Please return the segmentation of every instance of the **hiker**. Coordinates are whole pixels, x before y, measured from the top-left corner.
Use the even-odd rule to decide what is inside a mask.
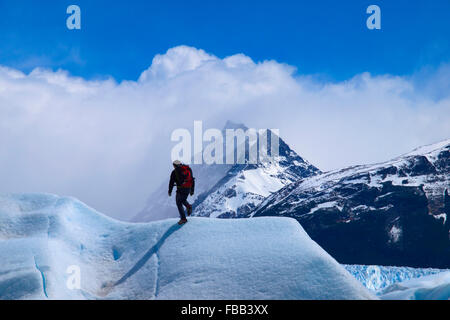
[[[182,164],[178,159],[173,162],[174,169],[171,174],[170,178],[168,194],[170,198],[175,183],[177,187],[176,196],[176,204],[178,208],[180,217],[179,226],[187,222],[185,211],[183,207],[184,205],[187,210],[187,215],[190,216],[192,212],[192,206],[188,203],[187,199],[189,195],[193,196],[194,194],[195,180],[191,168],[187,165]]]

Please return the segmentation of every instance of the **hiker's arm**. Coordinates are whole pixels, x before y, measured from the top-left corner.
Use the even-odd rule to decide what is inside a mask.
[[[192,185],[190,193],[192,195],[194,194],[195,186],[195,178],[193,176],[192,169],[189,168],[190,172],[191,170],[192,181]]]
[[[175,173],[173,170],[170,177],[169,186],[169,191],[168,189],[169,194],[169,196],[172,192],[175,182]]]

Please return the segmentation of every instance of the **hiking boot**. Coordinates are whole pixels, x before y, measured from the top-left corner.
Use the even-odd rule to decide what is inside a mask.
[[[189,217],[192,213],[192,205],[189,205],[187,208],[187,214]]]
[[[179,220],[178,225],[182,225],[188,222],[187,219],[180,219],[180,222]]]

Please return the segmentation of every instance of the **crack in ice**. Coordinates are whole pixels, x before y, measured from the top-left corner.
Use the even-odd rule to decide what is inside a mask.
[[[110,293],[113,288],[123,283],[141,269],[152,256],[155,255],[157,260],[156,276],[155,283],[155,289],[154,293],[155,299],[159,292],[159,278],[160,264],[159,251],[162,246],[168,237],[169,237],[176,231],[182,227],[178,223],[169,228],[155,245],[149,249],[139,261],[123,276],[118,281],[104,284],[103,288],[101,289],[103,293],[102,296],[105,296]]]
[[[46,297],[48,298],[48,296],[46,286],[46,280],[45,275],[41,268],[39,266],[37,262],[36,256],[34,256],[34,260],[36,269],[40,272],[42,279],[42,283],[43,291]]]

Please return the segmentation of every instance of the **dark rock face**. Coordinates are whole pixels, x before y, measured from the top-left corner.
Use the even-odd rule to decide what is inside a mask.
[[[234,188],[230,188],[226,190],[225,189],[224,196],[228,198],[232,198],[237,196],[236,190]]]
[[[268,198],[253,212],[250,216],[264,216],[271,215],[292,217],[298,220],[310,236],[314,240],[341,263],[352,264],[369,264],[423,267],[450,268],[450,242],[449,235],[450,223],[449,219],[450,203],[449,193],[450,187],[450,146],[448,142],[431,146],[385,163],[369,166],[358,166],[323,174],[298,181],[282,189]]]

